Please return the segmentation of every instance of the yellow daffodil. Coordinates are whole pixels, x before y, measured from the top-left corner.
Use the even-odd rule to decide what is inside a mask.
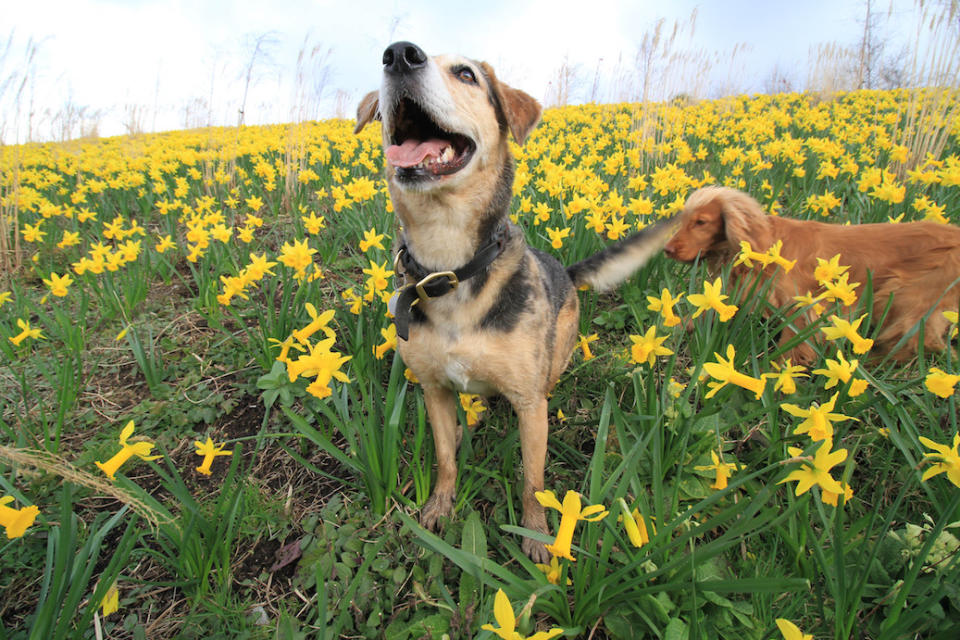
[[[14,500],[13,496],[6,496],[0,499],[0,523],[5,529],[6,535],[8,539],[18,538],[24,535],[26,529],[32,526],[39,512],[39,508],[33,505],[17,509],[9,506]]]
[[[661,345],[669,336],[656,336],[656,326],[651,326],[643,336],[635,335],[629,335],[632,342],[631,351],[631,361],[637,364],[641,364],[645,362],[649,365],[652,366],[658,356],[672,355],[675,352]]]
[[[777,372],[763,374],[764,377],[774,379],[774,391],[780,391],[786,395],[790,395],[796,392],[797,388],[794,378],[803,377],[809,377],[805,372],[806,368],[800,365],[792,365],[792,361],[789,358],[782,366],[775,362],[771,364]]]
[[[168,234],[161,237],[155,245],[154,248],[157,253],[163,254],[168,250],[176,248],[176,243],[172,240],[170,235]]]
[[[536,492],[535,496],[542,506],[555,509],[561,513],[561,520],[554,543],[546,546],[547,550],[553,555],[575,561],[571,549],[573,536],[578,520],[598,521],[605,517],[608,513],[602,505],[593,505],[581,509],[581,499],[579,493],[571,490],[567,491],[562,504],[558,500],[552,491],[546,491]]]
[[[386,262],[380,265],[371,260],[369,268],[363,269],[363,273],[369,276],[365,283],[367,290],[364,296],[364,300],[368,301],[372,301],[375,295],[385,291],[389,285],[388,278],[392,276],[394,272],[386,268]]]
[[[474,394],[460,393],[459,396],[460,403],[465,413],[467,426],[474,426],[479,423],[480,415],[487,410],[482,397],[478,396]]]
[[[627,505],[624,499],[620,497],[619,502],[623,514],[617,519],[622,521],[629,540],[638,549],[650,541],[645,517],[636,509],[630,510]]]
[[[8,291],[0,292],[0,309],[8,302],[12,299],[12,292]]]
[[[936,367],[931,367],[924,381],[924,384],[928,390],[942,398],[950,398],[955,392],[955,388],[960,379],[960,375],[950,374]]]
[[[42,223],[38,222],[36,225],[24,224],[21,234],[26,241],[33,243],[42,241],[46,233],[40,227]]]
[[[516,631],[517,620],[509,599],[501,588],[497,590],[494,602],[494,618],[497,623],[497,628],[490,624],[485,624],[480,628],[492,632],[503,640],[549,640],[564,633],[562,628],[554,628],[548,631],[534,633],[533,635],[525,637]]]
[[[299,356],[297,360],[287,362],[287,369],[290,382],[295,381],[299,376],[310,377],[315,377],[314,382],[309,385],[306,390],[317,398],[326,398],[333,392],[329,387],[330,380],[335,379],[345,382],[349,382],[347,375],[339,370],[341,366],[352,358],[352,356],[344,356],[331,350],[335,339],[331,337],[318,342],[309,348],[309,353]]]
[[[857,301],[857,297],[854,291],[861,283],[848,283],[849,274],[845,273],[837,279],[824,285],[824,290],[820,297],[823,300],[838,300],[845,306],[851,306]]]
[[[381,250],[385,250],[382,242],[384,238],[384,234],[378,234],[375,227],[363,232],[363,239],[359,243],[360,252],[366,253],[371,247],[375,247]]]
[[[776,619],[776,623],[784,638],[784,640],[813,640],[813,636],[810,634],[805,634],[792,622],[785,619],[780,618]]]
[[[766,382],[766,378],[755,378],[739,372],[734,368],[735,349],[732,344],[727,347],[727,357],[726,361],[719,353],[714,353],[718,363],[704,363],[703,368],[706,373],[719,382],[708,382],[709,391],[704,397],[708,399],[714,396],[721,389],[729,383],[753,392],[757,400],[762,396]]]
[[[924,459],[933,463],[930,468],[925,471],[922,477],[922,482],[941,473],[946,473],[948,480],[960,488],[960,433],[954,435],[952,446],[938,444],[934,441],[922,436],[918,440],[927,448],[934,451],[930,453],[924,453]]]
[[[729,476],[738,469],[736,463],[726,462],[721,462],[716,451],[711,451],[712,464],[708,465],[698,465],[693,468],[698,471],[709,471],[715,473],[715,480],[711,487],[720,490],[727,488]]]
[[[562,572],[559,562],[559,558],[555,556],[551,556],[549,564],[542,564],[538,563],[534,565],[544,574],[548,581],[552,584],[559,585]],[[569,586],[572,582],[568,577],[566,582]]]
[[[957,336],[960,331],[957,326],[960,321],[960,313],[957,311],[945,311],[941,313],[945,319],[953,325],[952,329],[949,336],[951,340]],[[0,294],[0,306],[2,306],[2,294]]]
[[[310,323],[301,329],[293,331],[293,337],[302,344],[306,345],[312,335],[318,331],[323,331],[327,338],[334,338],[336,334],[329,326],[335,314],[335,310],[331,309],[319,314],[314,306],[309,302],[304,305],[307,312],[311,319]]]
[[[380,333],[384,340],[382,344],[376,345],[372,347],[374,355],[377,360],[383,359],[388,352],[396,348],[397,344],[396,324],[391,323],[385,328],[380,329]]]
[[[352,287],[345,289],[341,294],[341,297],[345,300],[350,303],[349,312],[355,315],[359,315],[363,304],[363,299],[355,293]]]
[[[249,255],[250,261],[245,270],[248,279],[252,282],[258,282],[268,275],[272,276],[276,274],[270,270],[278,262],[268,260],[266,253],[259,255],[251,253]]]
[[[726,322],[737,312],[738,307],[734,305],[729,305],[723,302],[729,296],[721,294],[722,282],[718,277],[713,283],[704,282],[704,292],[701,294],[692,294],[688,296],[689,302],[697,307],[692,317],[696,318],[705,311],[712,309],[716,311],[721,322]]]
[[[753,250],[751,243],[748,241],[740,241],[741,248],[733,264],[736,266],[742,264],[751,269],[756,261],[761,267],[765,267],[771,263],[771,257],[765,252],[760,252]]]
[[[312,264],[312,256],[316,253],[316,249],[308,247],[306,238],[302,241],[294,241],[290,243],[285,242],[282,246],[278,259],[280,263],[290,268],[295,269],[298,274],[305,275],[305,271],[308,266]]]
[[[290,362],[288,355],[290,349],[294,348],[302,352],[304,351],[304,347],[297,343],[292,334],[282,341],[272,338],[268,341],[280,347],[280,352],[276,358],[277,361],[288,363]]]
[[[782,256],[783,241],[779,239],[768,249],[767,254],[771,263],[779,266],[783,269],[784,273],[788,273],[796,265],[796,259],[792,260],[788,260]]]
[[[308,215],[302,215],[301,220],[307,233],[311,235],[315,235],[319,233],[321,229],[326,228],[326,221],[324,216],[317,216],[315,212],[311,211]]]
[[[847,272],[849,265],[839,265],[840,255],[839,253],[828,260],[817,258],[817,266],[814,271],[814,277],[821,285],[825,286],[829,283],[834,281]]]
[[[830,470],[838,464],[846,460],[848,453],[846,449],[841,449],[831,452],[832,441],[826,440],[819,445],[812,461],[807,457],[800,460],[801,468],[793,471],[776,484],[781,484],[792,481],[797,481],[795,495],[799,496],[806,492],[815,485],[839,495],[844,492],[843,487],[830,474]],[[792,456],[797,457],[802,455],[802,450],[789,446],[788,451]]]
[[[105,617],[119,610],[119,590],[115,581],[108,589],[101,601],[102,615]]]
[[[595,333],[588,336],[579,335],[578,345],[582,351],[584,361],[588,361],[595,357],[590,350],[589,344],[598,340],[598,334]]]
[[[626,224],[622,218],[614,215],[606,227],[606,231],[608,239],[613,240],[619,240],[630,227],[630,225]]]
[[[61,249],[77,245],[80,243],[79,232],[73,232],[65,229],[61,240],[56,246]]]
[[[33,339],[40,339],[44,338],[41,328],[33,328],[28,321],[21,319],[17,319],[16,323],[21,330],[21,332],[15,336],[9,337],[9,340],[16,346],[20,346],[21,343],[28,338]]]
[[[854,353],[859,354],[863,354],[869,351],[875,342],[871,339],[861,337],[857,332],[866,314],[851,322],[834,315],[830,315],[830,320],[833,326],[820,328],[826,339],[831,341],[846,337],[852,344]]]
[[[211,475],[211,466],[215,457],[220,456],[228,456],[233,455],[233,451],[224,451],[224,444],[216,445],[209,436],[205,442],[195,441],[196,454],[203,457],[201,464],[195,469],[200,473],[207,476]]]
[[[570,236],[570,227],[566,227],[561,229],[555,228],[547,228],[546,231],[551,241],[552,248],[557,249],[563,248],[562,247],[564,239]]]
[[[788,413],[796,417],[804,418],[803,422],[792,432],[796,435],[801,434],[807,434],[813,441],[832,440],[833,434],[833,423],[851,419],[856,419],[842,414],[832,413],[839,393],[837,391],[828,402],[818,406],[814,403],[807,409],[803,409],[796,405],[788,403],[781,403],[780,407]]]
[[[836,493],[827,489],[821,489],[821,498],[824,503],[835,507],[838,506],[839,502],[840,493]],[[844,481],[840,481],[839,484],[843,490],[844,504],[847,504],[854,495],[853,489]]]
[[[837,360],[829,359],[825,359],[826,368],[813,370],[812,374],[821,375],[827,378],[824,389],[829,389],[835,387],[839,382],[847,383],[858,366],[858,360],[854,359],[848,362],[844,357],[841,351],[837,351]]]
[[[660,297],[651,296],[647,296],[648,304],[647,309],[660,313],[664,320],[664,326],[669,327],[675,326],[680,323],[680,319],[675,313],[673,307],[683,298],[684,294],[680,293],[675,299],[667,288],[663,288]]]
[[[128,440],[132,435],[134,431],[134,421],[130,420],[124,427],[121,432],[119,440],[121,450],[117,453],[105,463],[98,461],[95,462],[96,466],[102,470],[110,480],[115,480],[115,474],[124,463],[130,458],[135,456],[143,460],[154,460],[163,456],[149,456],[155,444],[145,441],[128,444]]]

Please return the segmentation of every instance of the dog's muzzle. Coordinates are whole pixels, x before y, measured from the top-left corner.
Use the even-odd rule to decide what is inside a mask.
[[[469,137],[443,126],[426,105],[430,102],[423,97],[425,78],[428,74],[429,59],[422,49],[410,42],[402,41],[389,45],[383,53],[384,79],[380,105],[387,126],[384,153],[387,161],[393,168],[397,184],[421,186],[459,172],[469,163],[476,148],[476,143]]]

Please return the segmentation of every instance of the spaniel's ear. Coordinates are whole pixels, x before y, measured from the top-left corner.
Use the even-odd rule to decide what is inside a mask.
[[[354,130],[355,134],[359,133],[367,124],[374,120],[380,120],[379,107],[379,92],[375,91],[370,91],[361,101],[357,110],[357,123]]]
[[[490,90],[496,97],[501,107],[504,118],[514,138],[518,144],[522,144],[539,121],[541,116],[542,108],[538,101],[526,93],[503,84],[497,78],[491,66],[485,62],[480,65],[490,84]]]
[[[731,189],[719,194],[717,199],[723,215],[725,235],[733,248],[738,248],[740,243],[744,241],[749,242],[752,248],[759,251],[767,251],[774,243],[773,230],[769,218],[757,201],[745,193]]]

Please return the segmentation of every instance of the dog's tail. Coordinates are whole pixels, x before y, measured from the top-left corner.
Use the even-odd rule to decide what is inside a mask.
[[[567,272],[576,287],[588,286],[599,291],[603,291],[619,285],[641,267],[665,245],[676,225],[676,219],[663,220],[621,240],[588,258],[567,268]]]

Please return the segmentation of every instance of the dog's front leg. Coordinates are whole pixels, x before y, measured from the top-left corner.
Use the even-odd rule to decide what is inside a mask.
[[[429,419],[433,434],[437,461],[438,475],[436,484],[430,498],[421,510],[421,524],[430,530],[434,530],[438,527],[440,519],[451,514],[454,500],[457,470],[456,463],[456,453],[459,432],[455,401],[452,391],[443,387],[432,385],[424,385],[423,390]]]
[[[526,528],[546,534],[549,533],[543,507],[535,497],[535,493],[544,489],[544,472],[548,435],[547,398],[542,398],[530,404],[516,403],[514,407],[519,419],[520,438],[524,475],[524,484],[522,496],[522,504],[523,508],[522,525]],[[529,538],[523,538],[522,549],[530,558],[539,563],[548,563],[550,556],[543,543]]]

